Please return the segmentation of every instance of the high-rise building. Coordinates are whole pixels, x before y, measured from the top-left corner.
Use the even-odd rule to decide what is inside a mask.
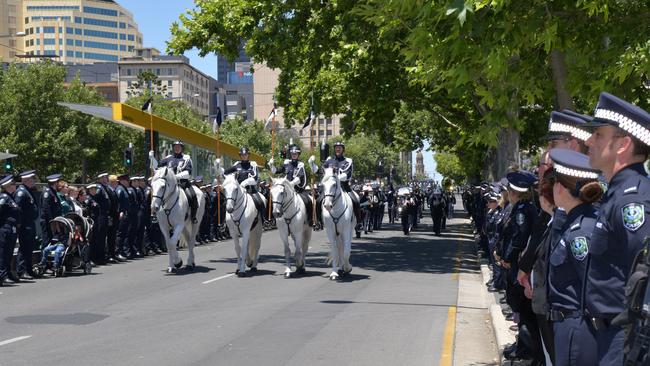
[[[23,53],[19,43],[21,39],[15,35],[22,30],[20,19],[22,19],[22,13],[21,0],[0,0],[0,59],[7,61],[14,59],[15,55]]]
[[[1,0],[0,7],[7,10],[8,17],[0,16],[0,34],[15,34],[23,31],[25,36],[8,38],[15,46],[5,47],[6,59],[10,61],[20,57],[28,61],[42,57],[51,57],[67,64],[86,64],[101,61],[109,61],[116,62],[121,58],[129,55],[143,44],[143,38],[131,13],[113,0]]]

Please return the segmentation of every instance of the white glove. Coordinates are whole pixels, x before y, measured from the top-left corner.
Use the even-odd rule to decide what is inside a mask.
[[[149,155],[150,158],[153,158],[154,156],[154,151],[152,150],[150,150],[148,155]]]
[[[242,187],[253,186],[256,184],[255,179],[251,177],[249,177],[240,184]]]
[[[150,167],[154,170],[156,170],[158,167],[158,162],[155,158],[154,156],[154,152],[153,151],[149,151]]]
[[[270,166],[273,166],[274,164],[274,159],[273,157],[269,159],[267,163],[269,167]]]
[[[318,170],[318,166],[314,163],[315,159],[315,158],[312,154],[308,160],[308,163],[312,172],[312,173],[316,173]]]
[[[217,166],[220,166],[221,162],[221,159],[219,158],[217,158],[215,162],[216,167]]]
[[[315,156],[313,155],[311,155],[308,160],[308,161],[310,164],[314,163],[315,159]]]
[[[186,179],[190,179],[190,177],[189,172],[185,171],[183,171],[177,174],[176,175],[177,180]]]
[[[297,177],[293,179],[290,183],[294,187],[300,183],[300,179]]]
[[[343,173],[340,173],[338,176],[339,180],[342,182],[348,181],[347,180],[347,174]]]

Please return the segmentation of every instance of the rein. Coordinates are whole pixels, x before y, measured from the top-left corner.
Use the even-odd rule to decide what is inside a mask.
[[[295,201],[296,194],[294,193],[290,200],[289,200],[285,203],[284,199],[281,201],[277,200],[273,200],[272,205],[280,204],[281,206],[281,210],[282,216],[285,221],[288,230],[288,234],[291,235],[290,224],[295,217],[300,212],[294,205],[295,211],[289,218],[284,217],[287,208],[289,208],[291,204]],[[281,197],[285,198],[286,194],[286,188],[282,193]]]
[[[167,208],[166,206],[169,201],[169,197],[165,197],[166,192],[167,188],[167,178],[165,174],[165,177],[159,177],[155,179],[158,180],[162,179],[166,182],[163,186],[163,191],[161,196],[156,195],[152,195],[152,198],[157,198],[161,200],[163,210],[167,218],[168,226],[172,226],[169,216],[178,203],[180,197],[180,193],[177,186],[176,190],[172,191],[169,196],[176,194],[176,198],[173,203],[171,207]]]
[[[339,200],[338,198],[342,198],[342,190],[340,189],[340,185],[337,181],[336,188],[333,194],[327,194],[323,197],[332,197],[334,202],[331,208],[328,210],[333,221],[335,226],[335,231],[337,236],[340,235],[338,229],[338,223],[340,219],[345,213],[347,211],[347,207],[343,199],[341,199],[343,205],[343,209],[341,213],[338,217],[335,217],[332,211],[333,211],[337,204]]]
[[[247,194],[244,193],[243,198],[239,200],[242,189],[240,185],[236,191],[235,198],[230,197],[226,196],[226,201],[234,201],[235,208],[233,209],[233,213],[231,213],[231,217],[233,217],[233,222],[237,227],[239,235],[243,235],[240,229],[240,224],[241,220],[245,213],[245,210],[248,204],[248,199]],[[242,211],[237,220],[234,219],[234,213],[241,207],[243,207]]]

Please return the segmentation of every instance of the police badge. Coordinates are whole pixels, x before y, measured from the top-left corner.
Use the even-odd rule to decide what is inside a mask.
[[[570,246],[572,253],[576,260],[581,261],[587,256],[588,252],[588,245],[586,237],[576,237],[572,242]]]
[[[525,217],[524,213],[518,213],[516,216],[516,222],[518,225],[522,225],[525,221]]]
[[[644,206],[639,203],[629,203],[622,208],[622,215],[623,223],[626,229],[630,231],[635,231],[643,225],[645,221],[645,217]]]

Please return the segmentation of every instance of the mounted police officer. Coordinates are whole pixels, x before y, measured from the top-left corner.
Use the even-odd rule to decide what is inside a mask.
[[[593,133],[586,143],[589,149],[590,164],[594,168],[601,170],[609,186],[600,206],[599,214],[589,246],[590,263],[586,278],[586,311],[592,323],[598,346],[598,361],[600,365],[621,365],[623,361],[624,333],[623,328],[611,323],[614,317],[625,310],[625,284],[636,256],[643,247],[644,240],[650,236],[650,225],[645,225],[646,220],[650,219],[648,212],[650,208],[650,183],[644,165],[650,151],[650,114],[638,107],[607,93],[601,93],[595,112],[594,120],[586,125],[594,129]]]
[[[17,232],[16,227],[19,223],[20,209],[13,199],[13,195],[16,189],[14,183],[12,174],[7,176],[0,178],[0,270],[0,288],[7,278],[15,282],[19,282],[19,279],[11,273],[10,267],[17,238]]]
[[[341,187],[350,197],[352,199],[354,212],[357,219],[357,229],[362,226],[363,220],[361,212],[359,198],[357,194],[352,193],[350,183],[352,179],[353,169],[353,160],[344,156],[345,148],[345,144],[341,141],[339,141],[334,143],[335,156],[328,158],[323,165],[321,169],[333,168],[334,172],[338,174],[341,182]],[[322,213],[321,206],[324,198],[322,195],[318,198],[316,209],[318,222],[322,223]],[[308,161],[313,173],[317,173],[319,168],[315,163],[315,158],[312,154]]]
[[[197,223],[196,213],[198,206],[197,198],[190,182],[193,167],[190,155],[184,153],[184,143],[181,141],[176,141],[172,143],[173,154],[167,156],[160,162],[159,166],[166,166],[174,170],[177,179],[179,180],[181,188],[183,188],[188,198],[190,209],[191,218],[193,223]],[[150,157],[153,158],[153,151],[150,151]]]
[[[41,224],[42,246],[43,248],[48,245],[52,235],[49,223],[54,218],[62,215],[62,209],[61,202],[58,196],[57,184],[62,178],[61,174],[54,174],[46,177],[48,185],[43,190],[41,197],[41,213],[40,211]]]
[[[266,219],[268,211],[258,191],[259,176],[257,162],[249,160],[249,151],[247,147],[241,147],[239,152],[240,160],[235,162],[233,166],[223,171],[223,175],[227,175],[235,173],[235,177],[240,184],[249,178],[253,179],[255,183],[247,186],[246,189],[253,199],[255,205],[264,220]],[[217,166],[221,161],[217,158]]]
[[[20,244],[17,259],[17,273],[19,277],[26,275],[33,278],[38,276],[33,272],[32,253],[37,248],[36,241],[36,221],[39,215],[39,209],[33,191],[35,184],[36,170],[28,170],[19,174],[22,183],[17,189],[14,195],[14,199],[20,210],[18,230],[18,237]]]
[[[272,158],[268,161],[272,174],[285,174],[285,178],[294,185],[294,189],[302,199],[307,209],[307,214],[309,218],[309,222],[310,226],[313,226],[313,219],[312,215],[313,207],[313,203],[311,198],[305,189],[307,183],[307,179],[304,164],[299,159],[301,152],[300,146],[292,145],[289,149],[290,159],[285,159],[283,164],[281,167],[277,168],[273,165],[274,159]]]

